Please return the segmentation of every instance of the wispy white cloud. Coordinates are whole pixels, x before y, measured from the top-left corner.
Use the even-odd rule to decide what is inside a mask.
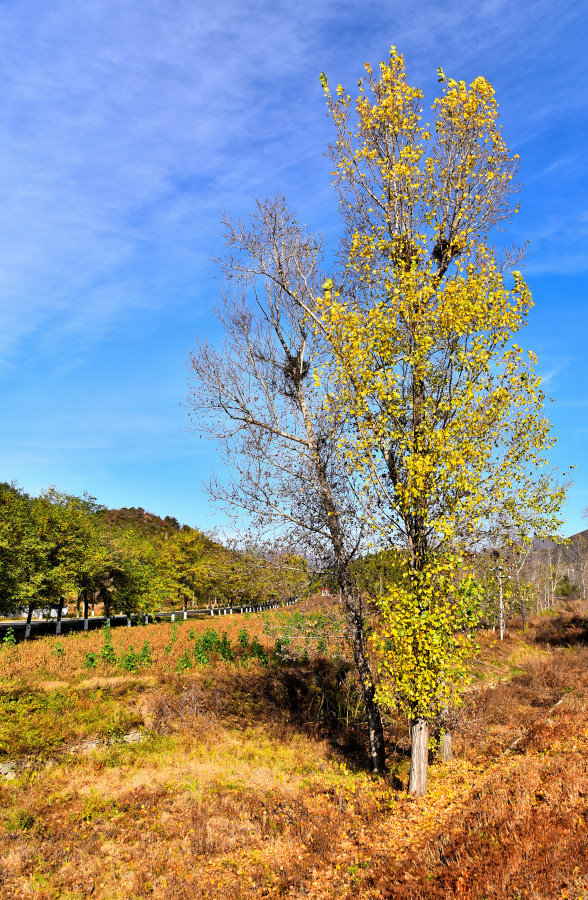
[[[138,274],[155,251],[173,289],[176,279],[166,257],[178,236],[186,240],[188,232],[195,244],[211,232],[212,220],[229,200],[237,206],[274,161],[319,151],[304,125],[304,105],[284,100],[295,81],[302,96],[311,89],[305,71],[314,75],[306,32],[317,21],[311,4],[301,3],[294,19],[268,3],[255,8],[224,2],[205,10],[202,4],[149,2],[121,4],[99,0],[90,4],[61,2],[41,10],[37,4],[6,4],[0,8],[0,38],[6,51],[0,69],[5,88],[0,99],[0,117],[4,133],[0,158],[0,176],[4,195],[0,213],[4,351],[36,329],[51,328],[64,317],[81,327],[97,318],[110,319],[140,294],[142,304],[151,302]]]
[[[525,230],[525,236],[529,243],[529,253],[524,268],[526,276],[532,276],[548,274],[573,275],[588,271],[588,214],[583,210],[570,209],[565,205],[561,205],[556,195],[552,195],[551,202],[545,210],[543,220],[540,225],[531,226]]]
[[[36,333],[47,347],[55,336],[86,332],[84,339],[100,334],[130,310],[158,305],[152,285],[158,278],[171,297],[188,276],[195,281],[208,271],[206,255],[173,253],[176,246],[211,247],[221,209],[242,209],[253,195],[291,186],[308,207],[318,175],[326,172],[321,156],[327,131],[316,73],[323,68],[342,78],[356,77],[362,59],[382,56],[393,40],[406,51],[410,69],[430,81],[433,68],[447,59],[459,72],[490,62],[498,72],[519,71],[521,54],[544,55],[555,30],[568,27],[575,11],[561,9],[553,22],[553,5],[542,1],[522,5],[493,0],[469,6],[459,2],[348,2],[300,0],[296,5],[222,0],[212,6],[181,0],[132,0],[123,4],[102,0],[82,4],[64,0],[43,7],[31,0],[13,0],[0,6],[0,39],[2,43],[0,113],[3,135],[0,150],[0,233],[1,351],[4,357]],[[308,183],[307,200],[298,174],[304,166]]]
[[[164,487],[171,475],[158,472],[165,455],[206,457],[207,449],[191,449],[179,434],[185,418],[174,407],[185,393],[183,363],[195,329],[212,327],[206,311],[216,286],[210,258],[220,251],[220,213],[244,214],[255,197],[284,190],[308,224],[336,234],[337,212],[323,151],[331,133],[317,76],[321,70],[353,89],[366,61],[378,63],[393,42],[405,53],[410,80],[425,88],[427,105],[434,97],[437,66],[466,81],[484,73],[496,87],[508,143],[523,155],[524,209],[507,236],[517,243],[532,239],[526,270],[530,276],[588,270],[585,188],[581,186],[586,126],[585,91],[587,56],[583,51],[583,4],[554,4],[545,0],[482,0],[472,5],[459,0],[300,0],[296,3],[183,0],[53,0],[6,0],[0,7],[0,373],[3,377],[0,418],[5,429],[4,468],[7,478],[19,473],[19,461],[45,485],[69,470],[107,482],[113,465],[126,466],[121,484],[130,478],[133,461],[153,460],[148,484]],[[559,386],[561,372],[555,351],[545,365],[547,385]]]

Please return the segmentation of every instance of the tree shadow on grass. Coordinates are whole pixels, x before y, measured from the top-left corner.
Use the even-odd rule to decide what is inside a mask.
[[[269,726],[283,738],[287,738],[287,731],[298,731],[326,741],[335,753],[355,768],[369,770],[368,737],[363,708],[349,663],[320,657],[309,661],[290,660],[266,667],[251,666],[246,669],[216,668],[202,671],[187,685],[185,680],[178,681],[177,689],[159,698],[155,713],[155,727],[164,730],[196,715],[211,715],[234,727]]]
[[[580,615],[574,615],[568,616],[561,615],[551,617],[536,625],[536,633],[535,640],[539,643],[560,647],[584,645],[588,644],[588,618]]]

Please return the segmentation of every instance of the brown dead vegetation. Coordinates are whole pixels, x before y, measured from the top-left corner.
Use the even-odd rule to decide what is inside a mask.
[[[586,692],[584,684],[584,705],[572,704],[558,712],[556,721],[536,721],[516,757],[496,763],[464,800],[454,816],[428,845],[423,855],[411,861],[403,871],[392,874],[382,856],[371,874],[365,895],[389,898],[486,898],[490,900],[511,900],[515,898],[585,898],[588,894],[588,793]]]
[[[588,895],[588,649],[571,639],[558,646],[545,640],[546,628],[574,636],[579,609],[535,619],[526,633],[512,633],[501,645],[491,633],[480,637],[483,649],[476,679],[459,714],[454,739],[457,755],[452,764],[432,766],[430,795],[422,801],[410,801],[401,788],[406,778],[404,723],[390,720],[388,737],[397,750],[388,778],[374,782],[367,772],[361,716],[350,716],[350,677],[332,660],[315,658],[306,663],[287,661],[279,667],[239,669],[223,664],[184,675],[170,673],[130,690],[132,676],[111,685],[112,695],[141,712],[146,738],[141,744],[104,746],[84,755],[62,755],[51,769],[28,770],[13,782],[0,782],[0,897],[80,900],[89,896],[107,900],[154,898],[252,900],[257,897],[324,898],[471,898],[475,900],[584,900]]]
[[[357,767],[369,770],[361,706],[350,665],[319,657],[307,662],[288,662],[277,667],[264,668],[257,665],[244,671],[225,666],[216,668],[214,672],[189,681],[180,678],[175,684],[169,683],[160,691],[154,706],[154,725],[160,731],[184,729],[194,717],[214,717],[233,727],[247,728],[253,724],[266,726],[278,740],[288,740],[293,732],[298,731],[329,743],[333,752]]]

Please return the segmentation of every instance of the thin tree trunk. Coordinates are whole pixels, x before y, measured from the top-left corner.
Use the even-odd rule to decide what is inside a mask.
[[[359,598],[355,596],[344,547],[344,542],[338,509],[333,497],[323,458],[322,458],[307,405],[300,374],[293,378],[296,387],[298,401],[303,418],[309,447],[314,465],[321,497],[326,514],[337,570],[337,578],[343,597],[350,627],[354,659],[367,717],[372,770],[376,774],[384,774],[386,767],[385,742],[380,709],[375,697],[375,684],[365,643],[364,621]],[[299,367],[303,356],[299,355]]]
[[[416,504],[416,508],[406,510],[404,516],[409,537],[412,588],[420,602],[421,595],[421,578],[426,566],[428,547],[426,523],[426,502]],[[429,724],[428,719],[417,715],[411,722],[411,754],[408,790],[409,794],[416,797],[425,796],[427,788]],[[413,427],[412,447],[416,457],[425,451],[423,438],[425,402],[426,398],[424,374],[422,363],[417,363],[412,372],[412,393]],[[415,310],[416,328],[420,323],[421,310],[418,300]],[[413,333],[413,342],[416,349],[419,342],[418,334]]]
[[[351,635],[354,659],[367,717],[372,770],[376,774],[383,774],[386,769],[386,752],[383,725],[379,706],[375,699],[375,685],[366,649],[364,629],[362,612],[348,585],[343,583],[342,588]]]
[[[502,574],[502,570],[503,569],[499,568],[499,617],[500,639],[501,642],[504,638],[504,602],[503,597]]]
[[[410,770],[408,790],[409,794],[416,797],[425,796],[427,788],[429,723],[426,718],[418,717],[411,721],[411,751]]]
[[[103,615],[109,622],[110,618],[110,597],[106,591],[102,597],[103,603]]]
[[[26,624],[25,631],[25,639],[29,638],[31,630],[31,626],[32,616],[34,605],[34,601],[30,601],[28,607],[28,611]]]
[[[62,618],[63,599],[61,596],[59,599],[57,610],[56,634],[61,634]]]
[[[452,739],[450,730],[445,730],[441,732],[439,744],[439,759],[443,762],[450,762],[453,758]]]
[[[441,710],[437,724],[436,730],[439,736],[438,756],[441,762],[448,762],[453,758],[452,737],[450,727],[450,709],[449,705]]]
[[[88,621],[88,607],[89,603],[88,596],[87,592],[84,592],[83,602],[84,624],[84,631],[88,631],[89,626]]]

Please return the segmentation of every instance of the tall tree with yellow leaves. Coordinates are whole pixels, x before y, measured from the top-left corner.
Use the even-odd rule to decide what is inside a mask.
[[[325,77],[320,76],[337,133],[331,154],[345,228],[341,273],[324,283],[322,296],[306,311],[330,349],[337,385],[328,398],[334,416],[351,421],[340,450],[361,476],[364,486],[364,517],[376,532],[388,534],[392,543],[403,537],[407,551],[406,578],[383,598],[382,661],[390,679],[381,695],[410,716],[413,747],[409,791],[418,796],[426,791],[428,723],[449,702],[464,671],[465,643],[460,636],[471,619],[472,588],[459,553],[491,536],[555,532],[562,491],[551,485],[544,454],[552,443],[533,355],[514,341],[533,303],[522,274],[511,269],[517,255],[497,253],[492,244],[492,229],[511,215],[517,158],[508,152],[499,125],[493,87],[481,76],[468,86],[439,74],[442,92],[433,104],[434,124],[422,121],[422,92],[407,83],[403,57],[394,48],[376,76],[368,65],[355,102],[340,85],[332,94]]]

